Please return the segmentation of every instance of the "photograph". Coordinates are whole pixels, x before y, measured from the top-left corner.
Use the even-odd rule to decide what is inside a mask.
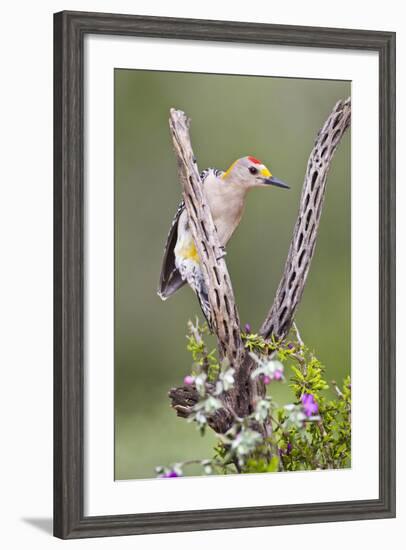
[[[114,68],[114,480],[253,474],[351,469],[351,372],[358,367],[351,363],[351,81],[340,80],[128,69]]]

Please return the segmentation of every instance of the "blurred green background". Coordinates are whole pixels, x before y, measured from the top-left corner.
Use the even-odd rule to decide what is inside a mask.
[[[200,169],[210,166],[225,169],[237,158],[250,154],[262,160],[274,175],[291,185],[290,192],[276,188],[254,190],[249,196],[243,220],[227,248],[227,259],[242,323],[249,322],[256,331],[271,304],[282,272],[296,217],[307,160],[316,135],[337,100],[350,96],[350,82],[115,69],[115,479],[155,477],[154,466],[188,459],[211,457],[215,437],[211,434],[201,437],[194,426],[176,417],[169,404],[168,389],[181,383],[191,364],[185,337],[187,321],[200,312],[192,291],[186,287],[163,303],[156,293],[167,232],[181,196],[168,125],[168,114],[171,107],[182,109],[191,117],[192,144]],[[347,132],[332,163],[316,251],[297,318],[302,337],[326,366],[327,378],[340,380],[350,369],[350,136]],[[288,385],[276,384],[273,394],[279,405],[290,401]]]

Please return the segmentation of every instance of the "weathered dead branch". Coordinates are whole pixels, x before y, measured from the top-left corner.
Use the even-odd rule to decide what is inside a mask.
[[[212,217],[204,195],[199,173],[191,145],[189,133],[189,120],[182,111],[171,109],[169,120],[175,152],[177,157],[179,176],[181,183],[191,231],[196,245],[207,289],[212,317],[213,328],[217,336],[221,354],[229,360],[230,365],[235,366],[240,364],[244,349],[240,333],[240,323],[230,279],[224,257],[224,252],[220,246]]]
[[[245,359],[245,351],[241,336],[240,323],[231,283],[224,257],[224,252],[219,243],[215,226],[205,198],[189,135],[189,120],[182,111],[171,109],[169,122],[178,164],[178,170],[191,230],[197,249],[208,293],[213,329],[217,338],[220,356],[227,359],[230,366],[234,368],[236,381],[235,387],[225,394],[224,401],[225,409],[230,411],[230,415],[236,414],[243,415],[249,411],[258,385],[250,379],[251,363]],[[173,405],[181,414],[185,414],[184,401],[188,388],[184,387],[179,391],[171,389],[170,396],[173,401]],[[219,431],[223,430],[225,422],[221,413],[221,425]],[[192,394],[189,400],[193,400]]]
[[[263,383],[251,380],[250,373],[254,367],[252,359],[245,352],[240,331],[240,322],[230,279],[210,211],[206,202],[189,135],[189,120],[182,111],[171,109],[169,120],[182,188],[192,233],[202,266],[209,297],[213,328],[217,337],[220,356],[226,358],[235,370],[235,386],[223,399],[224,408],[218,411],[208,422],[217,433],[224,433],[231,424],[234,415],[245,416],[252,412],[256,399],[265,393]],[[326,186],[326,177],[335,151],[345,131],[350,124],[351,110],[350,99],[337,103],[317,137],[309,159],[301,197],[299,212],[283,274],[274,302],[259,332],[266,338],[273,335],[279,339],[286,337],[293,322],[296,310],[302,296],[315,247]],[[178,416],[187,417],[198,399],[196,388],[188,386],[170,389],[169,396]]]
[[[345,131],[350,126],[351,112],[351,104],[349,98],[345,102],[339,101],[336,105],[318,134],[312,151],[309,158],[302,191],[298,216],[283,273],[273,304],[260,330],[261,335],[268,339],[272,334],[278,339],[283,339],[289,331],[294,320],[294,316],[301,299],[315,248],[323,203],[325,195],[326,179],[334,153]]]

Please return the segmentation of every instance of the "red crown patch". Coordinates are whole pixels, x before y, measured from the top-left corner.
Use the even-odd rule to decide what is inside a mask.
[[[248,158],[250,162],[254,163],[255,164],[262,164],[262,162],[256,158],[251,156],[248,157]]]

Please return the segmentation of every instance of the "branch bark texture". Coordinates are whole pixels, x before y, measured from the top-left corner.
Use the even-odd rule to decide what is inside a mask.
[[[259,381],[252,381],[250,375],[255,366],[251,358],[245,351],[241,336],[240,321],[223,251],[220,247],[215,226],[205,198],[202,184],[190,141],[189,130],[190,121],[182,111],[171,109],[169,123],[178,164],[178,170],[191,230],[199,256],[208,293],[213,329],[217,338],[220,357],[228,359],[229,363],[235,370],[235,386],[223,398],[224,408],[216,412],[208,423],[217,433],[224,433],[230,426],[234,415],[245,416],[251,413],[257,399],[265,394],[264,385]],[[308,162],[301,197],[299,211],[283,274],[272,306],[260,330],[261,335],[268,339],[272,334],[278,339],[283,339],[290,329],[303,292],[314,253],[325,192],[327,174],[335,151],[345,131],[350,124],[351,110],[350,99],[337,103],[318,134]],[[178,415],[187,418],[198,399],[198,395],[194,387],[183,386],[169,390],[169,396]]]
[[[213,428],[217,431],[227,431],[233,416],[248,414],[258,385],[250,380],[251,364],[247,359],[241,336],[240,322],[229,275],[224,257],[224,251],[220,246],[215,226],[204,193],[197,165],[190,141],[189,128],[190,121],[182,111],[171,109],[169,123],[178,165],[178,171],[191,231],[197,250],[206,286],[208,290],[212,327],[217,338],[220,357],[227,359],[230,366],[235,369],[235,386],[223,396],[224,408],[215,415]],[[188,391],[184,386],[179,392],[172,390],[170,396],[179,414],[184,415],[196,398],[193,387]]]
[[[244,350],[240,332],[240,324],[238,312],[236,307],[230,278],[224,258],[224,252],[220,246],[215,226],[207,203],[204,194],[202,184],[190,141],[189,130],[190,121],[182,111],[171,109],[169,122],[178,163],[178,170],[191,231],[198,253],[203,272],[205,283],[207,287],[213,327],[217,337],[221,355],[229,360],[230,365],[234,368],[240,364]]]
[[[273,335],[279,340],[283,339],[288,333],[292,325],[296,311],[301,299],[314,253],[325,194],[327,176],[333,156],[343,135],[350,124],[351,116],[351,104],[349,98],[345,102],[340,101],[336,104],[317,137],[308,161],[301,197],[299,211],[282,277],[272,306],[260,330],[260,334],[266,338]]]

